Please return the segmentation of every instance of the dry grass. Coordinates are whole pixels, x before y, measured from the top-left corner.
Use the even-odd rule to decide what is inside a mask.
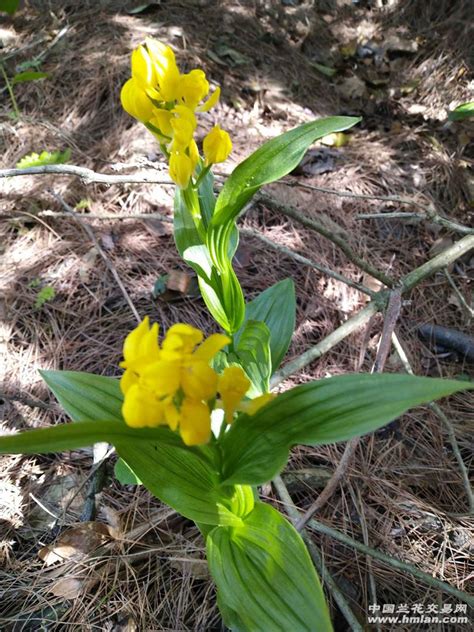
[[[348,146],[335,150],[334,170],[298,181],[357,193],[397,194],[427,201],[464,224],[473,221],[465,175],[468,158],[462,133],[470,135],[468,126],[448,126],[437,118],[454,102],[465,100],[470,76],[462,44],[467,42],[463,17],[468,3],[459,2],[436,21],[436,34],[430,32],[433,16],[423,2],[408,2],[400,14],[342,6],[335,14],[329,1],[318,11],[307,1],[285,8],[281,3],[216,2],[166,2],[147,15],[128,16],[129,2],[33,2],[3,27],[16,35],[5,67],[13,75],[17,64],[40,53],[64,25],[68,33],[46,53],[42,68],[52,73],[47,81],[16,86],[16,95],[23,117],[16,123],[7,118],[11,105],[3,92],[0,141],[5,167],[32,151],[72,147],[72,162],[104,171],[117,162],[134,167],[162,167],[151,137],[120,110],[118,94],[128,72],[128,52],[146,33],[171,43],[187,66],[201,65],[223,88],[224,100],[217,115],[235,139],[235,162],[266,138],[312,117],[337,113],[364,113],[364,122]],[[7,630],[67,629],[102,630],[222,630],[204,560],[204,545],[194,525],[176,515],[141,488],[122,487],[111,478],[98,500],[100,520],[115,529],[109,542],[83,559],[46,568],[37,555],[40,547],[59,538],[64,527],[79,523],[84,496],[74,494],[92,468],[89,449],[58,456],[3,457],[1,474],[0,621]],[[72,206],[87,198],[93,214],[171,212],[171,190],[158,186],[88,187],[70,179],[24,179],[2,181],[2,329],[0,343],[6,362],[2,415],[4,432],[64,422],[65,418],[37,374],[37,368],[73,369],[117,376],[123,337],[134,324],[134,317],[107,269],[80,226],[67,219],[38,216],[38,210],[60,210],[47,188],[60,193]],[[362,441],[343,486],[318,518],[362,541],[365,523],[369,543],[467,591],[472,544],[461,478],[441,424],[429,409],[416,409],[392,427]],[[163,224],[132,220],[88,220],[141,315],[149,314],[165,327],[181,319],[211,332],[216,329],[199,298],[167,303],[150,297],[157,276],[184,266],[176,254],[172,235]],[[441,233],[437,228],[391,221],[358,221],[355,216],[366,211],[399,210],[395,204],[347,199],[279,184],[269,188],[274,196],[345,230],[352,247],[378,267],[397,276],[425,262]],[[289,359],[315,344],[365,303],[360,293],[297,264],[285,255],[267,252],[256,239],[242,239],[244,265],[236,269],[248,298],[284,277],[293,277],[297,290],[297,324]],[[418,52],[391,74],[391,86],[418,79],[418,90],[403,97],[369,92],[362,98],[345,100],[309,62],[338,64],[338,49],[361,25],[376,36],[401,24],[423,39]],[[418,342],[414,325],[428,321],[468,332],[470,324],[441,273],[415,290],[403,306],[398,330],[417,374],[455,376],[473,369]],[[373,598],[368,591],[369,572],[374,576],[379,603],[443,602],[444,598],[407,576],[365,558],[335,542],[315,535],[328,565],[362,621]],[[274,240],[360,281],[362,275],[329,242],[289,220],[258,206],[242,220]],[[379,317],[369,330],[355,334],[284,385],[356,370],[371,370],[382,325]],[[469,432],[474,417],[471,399],[457,395],[442,405],[453,424],[467,465],[472,455]],[[323,468],[334,471],[344,446],[298,447],[293,453],[288,469]],[[468,299],[473,262],[467,257],[453,268],[453,278]],[[51,595],[51,585],[66,577],[81,585],[76,599]],[[304,483],[291,491],[301,508],[308,507],[321,489]],[[243,62],[230,67],[217,63],[215,55],[224,43],[243,57]],[[57,296],[40,309],[33,308],[39,286],[53,286]],[[25,394],[47,404],[41,408],[25,405]],[[387,370],[402,370],[395,354],[388,359]],[[334,606],[336,630],[347,629]],[[346,61],[341,75],[359,72]],[[424,105],[423,114],[409,114],[413,105]],[[59,518],[55,520],[38,505],[38,501]]]

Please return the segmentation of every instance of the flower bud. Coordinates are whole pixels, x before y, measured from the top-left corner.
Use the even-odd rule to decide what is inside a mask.
[[[206,162],[206,166],[215,163],[224,162],[232,151],[232,142],[228,133],[220,128],[218,124],[212,128],[212,130],[205,136],[203,143],[203,149]]]

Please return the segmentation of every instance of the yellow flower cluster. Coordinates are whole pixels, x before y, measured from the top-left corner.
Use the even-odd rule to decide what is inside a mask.
[[[125,370],[120,383],[124,398],[122,412],[126,423],[133,427],[154,427],[167,424],[172,430],[178,430],[185,444],[194,445],[208,443],[211,433],[211,411],[216,403],[224,409],[226,422],[231,424],[236,410],[243,410],[249,414],[253,414],[273,397],[269,393],[248,402],[242,401],[251,384],[241,368],[236,366],[228,367],[219,375],[209,365],[210,360],[231,341],[224,334],[214,334],[205,339],[201,331],[187,324],[176,323],[169,329],[160,347],[158,336],[158,323],[150,324],[147,316],[125,339],[123,348],[124,360],[120,365]]]
[[[174,182],[182,188],[186,188],[200,160],[199,150],[194,139],[194,134],[197,126],[196,113],[209,111],[218,101],[220,94],[219,87],[204,101],[208,96],[210,87],[204,72],[197,68],[185,74],[180,73],[176,63],[174,52],[170,47],[148,37],[145,42],[133,51],[131,61],[131,77],[124,85],[121,92],[121,101],[124,109],[132,116],[145,124],[159,141],[161,147],[169,161],[169,173]],[[232,149],[232,144],[228,133],[222,130],[217,124],[204,139],[203,148],[206,166],[226,160]]]

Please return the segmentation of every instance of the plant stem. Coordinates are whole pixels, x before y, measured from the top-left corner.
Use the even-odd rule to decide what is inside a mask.
[[[14,111],[16,119],[19,120],[21,116],[12,86],[9,80],[5,70],[3,64],[0,63],[0,72],[1,72],[8,90]]]

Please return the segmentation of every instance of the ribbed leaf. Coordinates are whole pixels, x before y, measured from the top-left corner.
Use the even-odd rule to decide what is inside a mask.
[[[224,483],[260,484],[272,478],[286,463],[290,447],[296,444],[318,445],[341,441],[373,431],[394,419],[410,408],[467,389],[474,389],[474,385],[466,382],[392,374],[357,374],[329,378],[298,386],[280,395],[252,417],[242,415],[234,422],[222,442]]]
[[[70,371],[45,371],[42,375],[67,412],[77,423],[69,424],[0,438],[0,452],[33,453],[60,451],[90,445],[99,441],[106,441],[112,444],[134,474],[153,494],[190,519],[209,524],[232,524],[240,520],[234,516],[235,507],[239,508],[239,493],[232,485],[226,488],[220,487],[218,471],[215,465],[213,448],[207,446],[190,448],[185,446],[179,436],[165,427],[137,429],[126,426],[121,415],[122,396],[117,379]]]
[[[47,370],[43,370],[39,372],[64,409],[73,421],[78,421],[96,419],[101,419],[123,421],[121,410],[123,398],[117,378],[106,377],[83,372]]]
[[[236,348],[236,353],[237,359],[251,381],[252,386],[248,396],[255,397],[269,391],[269,380],[271,373],[271,362],[269,342],[270,340],[270,331],[264,322],[251,320],[246,322]]]
[[[295,327],[295,319],[296,305],[294,284],[291,279],[284,279],[265,290],[254,299],[246,304],[245,319],[243,326],[236,335],[234,344],[238,344],[247,321],[251,320],[264,322],[270,331],[270,347],[272,366],[272,373],[278,369],[288,349]]]
[[[0,453],[15,454],[22,453],[29,454],[48,453],[79,448],[103,441],[111,443],[143,484],[158,498],[186,517],[207,524],[239,524],[241,520],[230,511],[239,505],[240,495],[233,486],[219,487],[219,479],[214,463],[214,455],[210,447],[189,448],[185,446],[178,435],[163,427],[136,429],[116,420],[98,421],[82,420],[77,422],[0,437]]]
[[[259,188],[286,175],[298,165],[309,146],[318,139],[332,133],[347,130],[359,122],[360,118],[340,116],[336,116],[310,122],[299,126],[266,142],[246,159],[237,166],[227,180],[218,197],[213,217],[211,224],[215,227],[226,224],[236,217],[245,204]]]
[[[125,461],[119,457],[115,464],[114,469],[114,474],[116,479],[123,485],[141,485],[142,483]]]
[[[244,632],[278,632],[282,630],[304,632],[330,632],[332,628],[322,588],[302,539],[289,522],[271,506],[257,502],[254,509],[243,522],[241,526],[230,528],[217,527],[207,535],[207,553],[210,570],[218,589],[218,601],[225,623],[230,629]]]

